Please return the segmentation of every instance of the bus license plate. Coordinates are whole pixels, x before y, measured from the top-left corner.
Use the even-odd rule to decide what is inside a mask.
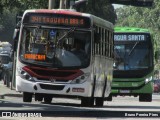
[[[120,93],[130,93],[130,90],[120,90]]]

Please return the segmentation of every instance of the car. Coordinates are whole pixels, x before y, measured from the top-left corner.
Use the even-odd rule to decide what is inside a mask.
[[[9,65],[7,64],[11,61],[11,57],[10,54],[6,53],[1,53],[0,56],[0,64],[5,67]]]
[[[156,79],[158,80],[154,80],[154,91],[155,93],[159,93],[160,91],[160,79]]]
[[[7,82],[6,79],[6,74],[9,73],[7,72],[11,70],[12,66],[12,60],[9,54],[3,54],[5,53],[1,54],[0,55],[0,78],[2,81],[3,79],[5,86]]]

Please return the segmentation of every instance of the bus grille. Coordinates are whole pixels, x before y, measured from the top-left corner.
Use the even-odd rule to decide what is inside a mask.
[[[57,79],[59,80],[55,79],[54,83],[67,83],[71,80],[61,80]],[[37,80],[46,81],[51,81],[51,79],[47,79],[37,78]]]
[[[40,84],[40,86],[42,89],[51,90],[63,90],[64,89],[64,85],[52,85],[44,84]]]

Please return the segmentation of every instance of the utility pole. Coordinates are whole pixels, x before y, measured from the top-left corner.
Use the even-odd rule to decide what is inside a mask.
[[[75,0],[70,0],[70,8],[71,10],[74,4],[75,4]]]
[[[48,10],[49,9],[54,9],[55,5],[55,0],[49,0]]]
[[[72,0],[60,0],[60,4],[59,8],[62,9],[68,9],[70,6],[70,1]]]
[[[60,0],[60,4],[59,8],[61,9],[65,9],[65,1],[67,0]]]

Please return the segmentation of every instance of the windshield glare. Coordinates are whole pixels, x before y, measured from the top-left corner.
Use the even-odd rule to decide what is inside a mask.
[[[34,64],[38,64],[46,66],[59,67],[82,67],[80,68],[86,67],[89,65],[90,57],[90,45],[91,39],[90,41],[91,32],[85,31],[81,31],[73,29],[61,30],[63,29],[55,29],[37,28],[33,28],[25,27],[23,30],[20,51],[20,58],[22,61]]]
[[[114,68],[116,70],[138,70],[148,68],[152,65],[151,58],[152,57],[150,53],[149,45],[144,42],[143,44],[143,42],[139,42],[139,43],[134,42],[131,44],[116,44],[114,48],[115,59]]]

